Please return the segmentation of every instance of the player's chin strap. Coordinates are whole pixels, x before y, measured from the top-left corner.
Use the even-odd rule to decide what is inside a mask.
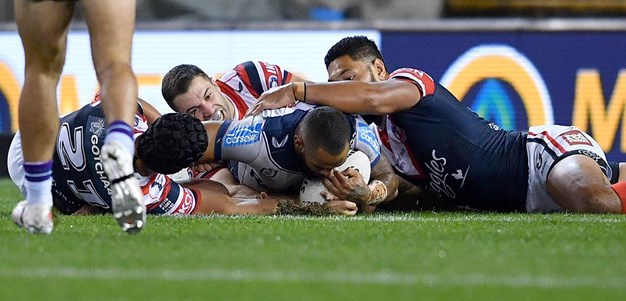
[[[378,180],[373,180],[368,186],[368,187],[370,191],[369,199],[367,202],[368,205],[376,205],[382,202],[386,199],[388,195],[388,191],[386,186],[382,181]]]

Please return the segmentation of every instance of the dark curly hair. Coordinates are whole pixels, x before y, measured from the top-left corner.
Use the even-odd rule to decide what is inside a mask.
[[[347,115],[336,109],[326,106],[321,106],[309,111],[302,120],[299,125],[306,143],[315,148],[322,148],[330,154],[336,155],[343,151],[350,141],[352,133],[352,129],[348,115]]]
[[[171,113],[163,115],[159,118],[149,127],[145,133],[138,137],[137,156],[153,171],[164,174],[170,174],[175,173],[195,162],[202,157],[208,146],[208,137],[203,125],[200,120],[188,114],[176,113]]]
[[[340,57],[347,55],[352,59],[356,61],[366,61],[369,63],[373,62],[377,58],[384,62],[384,59],[375,42],[364,36],[350,36],[342,39],[331,47],[324,58],[326,69],[330,64],[330,63]]]

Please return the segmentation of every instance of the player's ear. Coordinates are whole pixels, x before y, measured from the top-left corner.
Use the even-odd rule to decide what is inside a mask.
[[[294,143],[295,149],[298,154],[302,154],[304,151],[304,144],[303,140],[300,135],[296,135],[298,134],[294,135]]]
[[[376,58],[373,63],[374,68],[375,76],[378,80],[382,80],[385,79],[386,72],[386,68],[383,61],[381,59],[377,58]]]

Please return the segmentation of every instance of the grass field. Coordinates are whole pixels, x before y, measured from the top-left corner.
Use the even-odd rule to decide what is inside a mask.
[[[11,208],[21,197],[9,180],[0,180],[0,300],[486,300],[626,300],[626,218],[622,216],[588,215],[472,214],[423,213],[419,214],[378,214],[353,218],[263,217],[221,217],[181,218],[149,217],[146,230],[136,236],[123,234],[110,216],[82,217],[58,217],[52,236],[31,235],[13,225],[10,216]]]

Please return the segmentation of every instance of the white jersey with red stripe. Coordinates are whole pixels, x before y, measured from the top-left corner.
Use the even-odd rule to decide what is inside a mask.
[[[381,151],[385,156],[396,171],[406,177],[418,180],[424,173],[421,168],[416,159],[412,157],[412,152],[405,142],[407,140],[403,136],[405,135],[403,130],[392,123],[387,116],[383,116],[380,126],[374,124],[370,125],[375,131],[382,147]]]
[[[236,110],[234,119],[239,120],[243,118],[250,106],[254,104],[262,93],[272,88],[286,84],[291,82],[292,74],[278,66],[263,62],[257,61],[248,61],[238,65],[234,68],[223,74],[216,82],[221,91],[232,101]]]
[[[279,66],[259,61],[246,61],[236,66],[222,75],[216,82],[221,92],[233,103],[235,110],[233,120],[239,120],[243,119],[249,107],[255,104],[259,96],[264,92],[272,88],[291,82],[293,75]],[[188,176],[192,178],[198,178],[211,179],[225,164],[215,164],[210,171],[197,172],[191,169],[187,169]]]
[[[146,205],[148,213],[160,215],[189,215],[193,213],[201,199],[201,193],[197,190],[184,187],[172,180],[169,176],[161,174],[155,174],[149,177],[141,177],[139,180],[143,194],[143,200]]]

